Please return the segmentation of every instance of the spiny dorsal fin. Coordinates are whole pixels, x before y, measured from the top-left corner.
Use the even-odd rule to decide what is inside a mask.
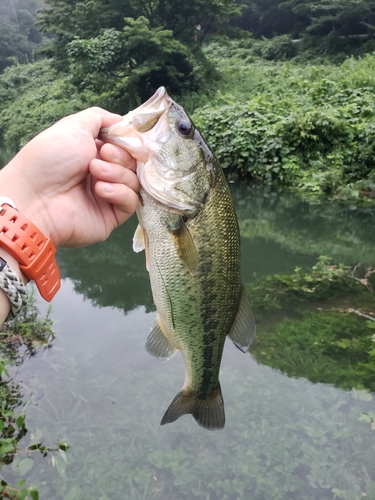
[[[178,393],[167,410],[160,424],[163,425],[173,422],[185,414],[191,414],[199,425],[209,430],[222,429],[225,425],[225,419],[224,404],[221,391],[220,383],[219,383],[209,396],[205,398],[198,398],[194,392],[184,390]]]
[[[229,334],[229,336],[237,348],[246,353],[256,334],[256,329],[255,322],[248,297],[243,286],[242,285],[240,304],[234,323]]]
[[[188,228],[184,220],[180,217],[177,228],[171,229],[171,232],[174,237],[174,241],[177,252],[181,260],[189,271],[193,276],[196,274],[198,267],[198,255],[196,247],[194,241]]]
[[[146,342],[145,347],[146,351],[151,355],[162,360],[166,360],[172,357],[177,351],[177,350],[171,343],[167,337],[164,333],[160,324],[159,318],[157,318],[154,325],[152,330]]]

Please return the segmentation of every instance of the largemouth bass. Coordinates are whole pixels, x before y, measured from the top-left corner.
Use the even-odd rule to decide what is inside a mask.
[[[242,284],[240,274],[240,239],[237,219],[228,186],[219,163],[184,110],[169,97],[162,86],[147,102],[125,116],[123,121],[101,131],[101,139],[125,148],[137,161],[137,174],[141,185],[140,196],[141,202],[137,212],[139,224],[132,243],[136,252],[145,249],[147,268],[149,272],[153,296],[157,311],[157,319],[146,343],[146,349],[151,355],[164,360],[174,355],[177,350],[181,351],[185,365],[185,384],[165,413],[160,425],[175,421],[182,415],[190,413],[201,426],[208,429],[224,428],[225,420],[224,405],[219,380],[219,371],[226,335],[245,353],[255,336],[255,326],[249,302]]]

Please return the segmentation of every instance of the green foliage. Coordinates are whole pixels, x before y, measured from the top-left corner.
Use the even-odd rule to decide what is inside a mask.
[[[351,279],[346,268],[342,266],[335,266],[329,265],[329,259],[325,257],[320,257],[319,261],[309,271],[305,271],[300,268],[296,268],[294,274],[288,275],[271,275],[257,280],[247,285],[247,291],[254,309],[276,310],[292,306],[310,299],[320,299],[329,298],[342,295],[352,288],[357,290],[360,285]]]
[[[126,18],[126,24],[122,32],[112,29],[104,30],[98,37],[90,39],[82,39],[76,38],[68,44],[68,55],[70,63],[69,72],[73,75],[73,81],[78,87],[91,89],[100,95],[99,100],[105,100],[107,107],[110,103],[117,109],[124,112],[146,100],[162,85],[166,86],[172,94],[179,95],[185,91],[197,89],[197,74],[194,69],[190,54],[186,47],[173,37],[172,32],[159,27],[151,28],[147,18],[141,17],[136,20],[130,18]]]
[[[367,33],[373,35],[375,28],[375,4],[374,0],[358,0],[354,2],[350,0],[321,0],[317,2],[308,1],[304,2],[305,13],[309,15],[311,20],[311,24],[307,29],[308,32],[322,34],[327,34],[334,31],[338,31],[342,35]],[[295,0],[286,3],[294,5],[294,9],[301,9],[301,3]]]
[[[74,92],[69,78],[58,77],[55,71],[51,68],[48,59],[37,63],[8,68],[0,78],[0,144],[10,150],[16,151],[35,135],[61,118],[67,115],[78,111],[94,102],[93,94],[88,91],[80,93]]]
[[[220,27],[232,18],[241,14],[241,8],[235,0],[192,0],[188,2],[181,0],[157,0],[153,2],[146,2],[139,0],[48,0],[50,7],[41,12],[40,24],[45,32],[50,32],[60,34],[64,33],[83,38],[90,38],[98,36],[101,30],[111,28],[121,31],[126,24],[125,18],[130,17],[136,19],[142,17],[146,18],[151,29],[156,28],[172,31],[174,37],[183,42],[192,43],[194,38],[195,25],[202,24],[203,30],[209,29],[213,22]]]
[[[307,191],[355,197],[362,191],[371,191],[374,184],[373,171],[373,159],[375,155],[375,145],[372,132],[375,106],[374,91],[375,57],[368,55],[361,60],[349,59],[340,66],[294,66],[290,64],[261,67],[235,62],[222,69],[233,72],[226,79],[227,94],[218,94],[215,103],[196,110],[193,119],[220,160],[223,167],[246,178],[295,186]],[[245,81],[247,72],[251,73],[254,68],[259,77],[254,86],[254,76],[250,75],[250,83]],[[238,74],[242,82],[233,88],[233,82]]]
[[[284,35],[268,39],[264,38],[261,43],[257,42],[253,43],[252,53],[257,56],[269,61],[280,61],[287,60],[291,59],[297,55],[297,45],[294,43],[289,35]]]
[[[297,269],[294,274],[267,276],[247,285],[247,292],[259,321],[258,334],[250,350],[257,360],[285,372],[290,376],[307,378],[313,382],[317,382],[333,384],[345,389],[367,389],[375,392],[375,347],[374,340],[375,318],[368,313],[361,312],[364,308],[373,307],[373,295],[371,283],[365,280],[353,279],[353,274],[341,266],[328,265],[327,258],[320,258],[319,262],[308,271]],[[269,311],[283,311],[282,319],[278,313],[272,317]],[[347,306],[355,304],[358,309]],[[268,311],[267,317],[263,311]]]
[[[218,80],[212,64],[204,57],[198,43],[194,41],[195,26],[199,23],[203,26],[201,33],[205,33],[214,21],[217,26],[227,23],[232,16],[240,14],[241,8],[234,0],[216,1],[195,0],[191,2],[162,0],[148,3],[138,0],[127,2],[120,0],[100,0],[80,1],[50,0],[50,8],[42,11],[39,23],[44,31],[58,35],[53,43],[44,49],[44,54],[52,59],[53,67],[60,72],[71,75],[78,92],[89,90],[96,93],[100,105],[124,113],[147,99],[163,84],[174,97],[201,89],[210,80]]]
[[[366,389],[375,392],[375,348],[373,338],[373,329],[368,327],[365,319],[357,315],[346,312],[323,310],[302,312],[302,317],[298,319],[286,318],[272,327],[262,329],[251,350],[257,361],[285,372],[290,376],[299,377],[305,377],[314,382],[334,384],[344,389]]]
[[[42,347],[50,348],[50,343],[54,337],[54,333],[52,329],[52,321],[48,313],[46,317],[41,317],[38,308],[36,307],[33,292],[29,297],[27,305],[22,314],[0,326],[0,346],[2,357],[4,357],[6,365],[19,365],[22,361],[24,357],[30,357],[36,355],[36,349]]]
[[[0,73],[2,73],[6,67],[19,63],[23,64],[28,63],[33,61],[33,52],[38,44],[41,42],[41,37],[35,25],[36,11],[42,2],[37,0],[18,0],[16,3],[11,0],[2,0],[0,7]]]
[[[19,444],[21,440],[28,433],[25,422],[26,416],[26,410],[32,400],[23,404],[22,410],[16,410],[22,403],[23,398],[20,387],[10,376],[6,366],[19,366],[25,358],[35,356],[38,348],[50,348],[54,335],[52,323],[48,313],[46,317],[41,317],[32,294],[26,308],[20,316],[4,324],[0,329],[0,471],[4,465],[11,464],[13,469],[22,477],[28,474],[35,464],[31,453],[36,451],[44,456],[51,451],[56,451],[57,455],[53,459],[64,458],[69,447],[65,441],[59,442],[56,448],[47,447],[41,443],[42,432],[37,432],[25,450],[19,450]],[[39,499],[38,492],[32,487],[24,488],[24,480],[19,481],[15,487],[9,485],[5,479],[0,476],[1,484],[1,498],[10,498],[16,500],[23,500],[27,498],[34,500]]]

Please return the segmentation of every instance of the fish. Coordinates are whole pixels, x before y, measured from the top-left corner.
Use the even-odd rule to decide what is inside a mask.
[[[175,397],[162,418],[161,425],[173,422],[185,414],[191,414],[199,425],[209,430],[222,429],[225,424],[224,403],[219,378],[219,373],[225,340],[227,335],[242,352],[246,353],[257,331],[250,304],[241,280],[240,261],[240,238],[238,222],[228,185],[219,162],[183,108],[170,97],[164,87],[160,87],[149,100],[123,117],[123,120],[101,131],[99,139],[117,145],[129,152],[137,161],[137,173],[140,183],[140,202],[137,214],[139,223],[133,239],[133,248],[137,253],[144,250],[157,317],[145,346],[148,353],[162,360],[167,360],[180,350],[185,364],[185,380],[182,389]]]

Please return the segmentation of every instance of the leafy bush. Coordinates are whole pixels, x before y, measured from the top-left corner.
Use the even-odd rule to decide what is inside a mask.
[[[252,50],[253,54],[262,58],[269,61],[280,61],[287,60],[291,59],[297,55],[298,49],[296,43],[293,43],[291,36],[287,35],[283,35],[269,39],[263,38],[262,42],[255,42]]]
[[[217,94],[216,105],[207,105],[195,110],[193,118],[225,169],[237,173],[243,177],[269,183],[275,182],[298,187],[310,192],[339,194],[356,196],[360,190],[370,190],[373,185],[373,172],[375,153],[373,122],[375,115],[374,83],[375,79],[375,57],[368,55],[362,60],[349,59],[339,66],[296,66],[288,64],[260,67],[256,65],[257,81],[252,74],[254,66],[242,63],[241,68],[237,63],[237,74],[241,74],[239,84],[226,93]],[[228,89],[235,76],[235,67],[231,66],[232,76],[226,80]],[[248,74],[251,83],[245,82]]]
[[[41,131],[63,117],[95,103],[95,99],[92,93],[87,91],[79,93],[73,90],[70,78],[57,76],[56,72],[52,69],[48,60],[43,60],[38,63],[8,68],[0,78],[0,144],[8,149],[15,152],[29,140]]]

